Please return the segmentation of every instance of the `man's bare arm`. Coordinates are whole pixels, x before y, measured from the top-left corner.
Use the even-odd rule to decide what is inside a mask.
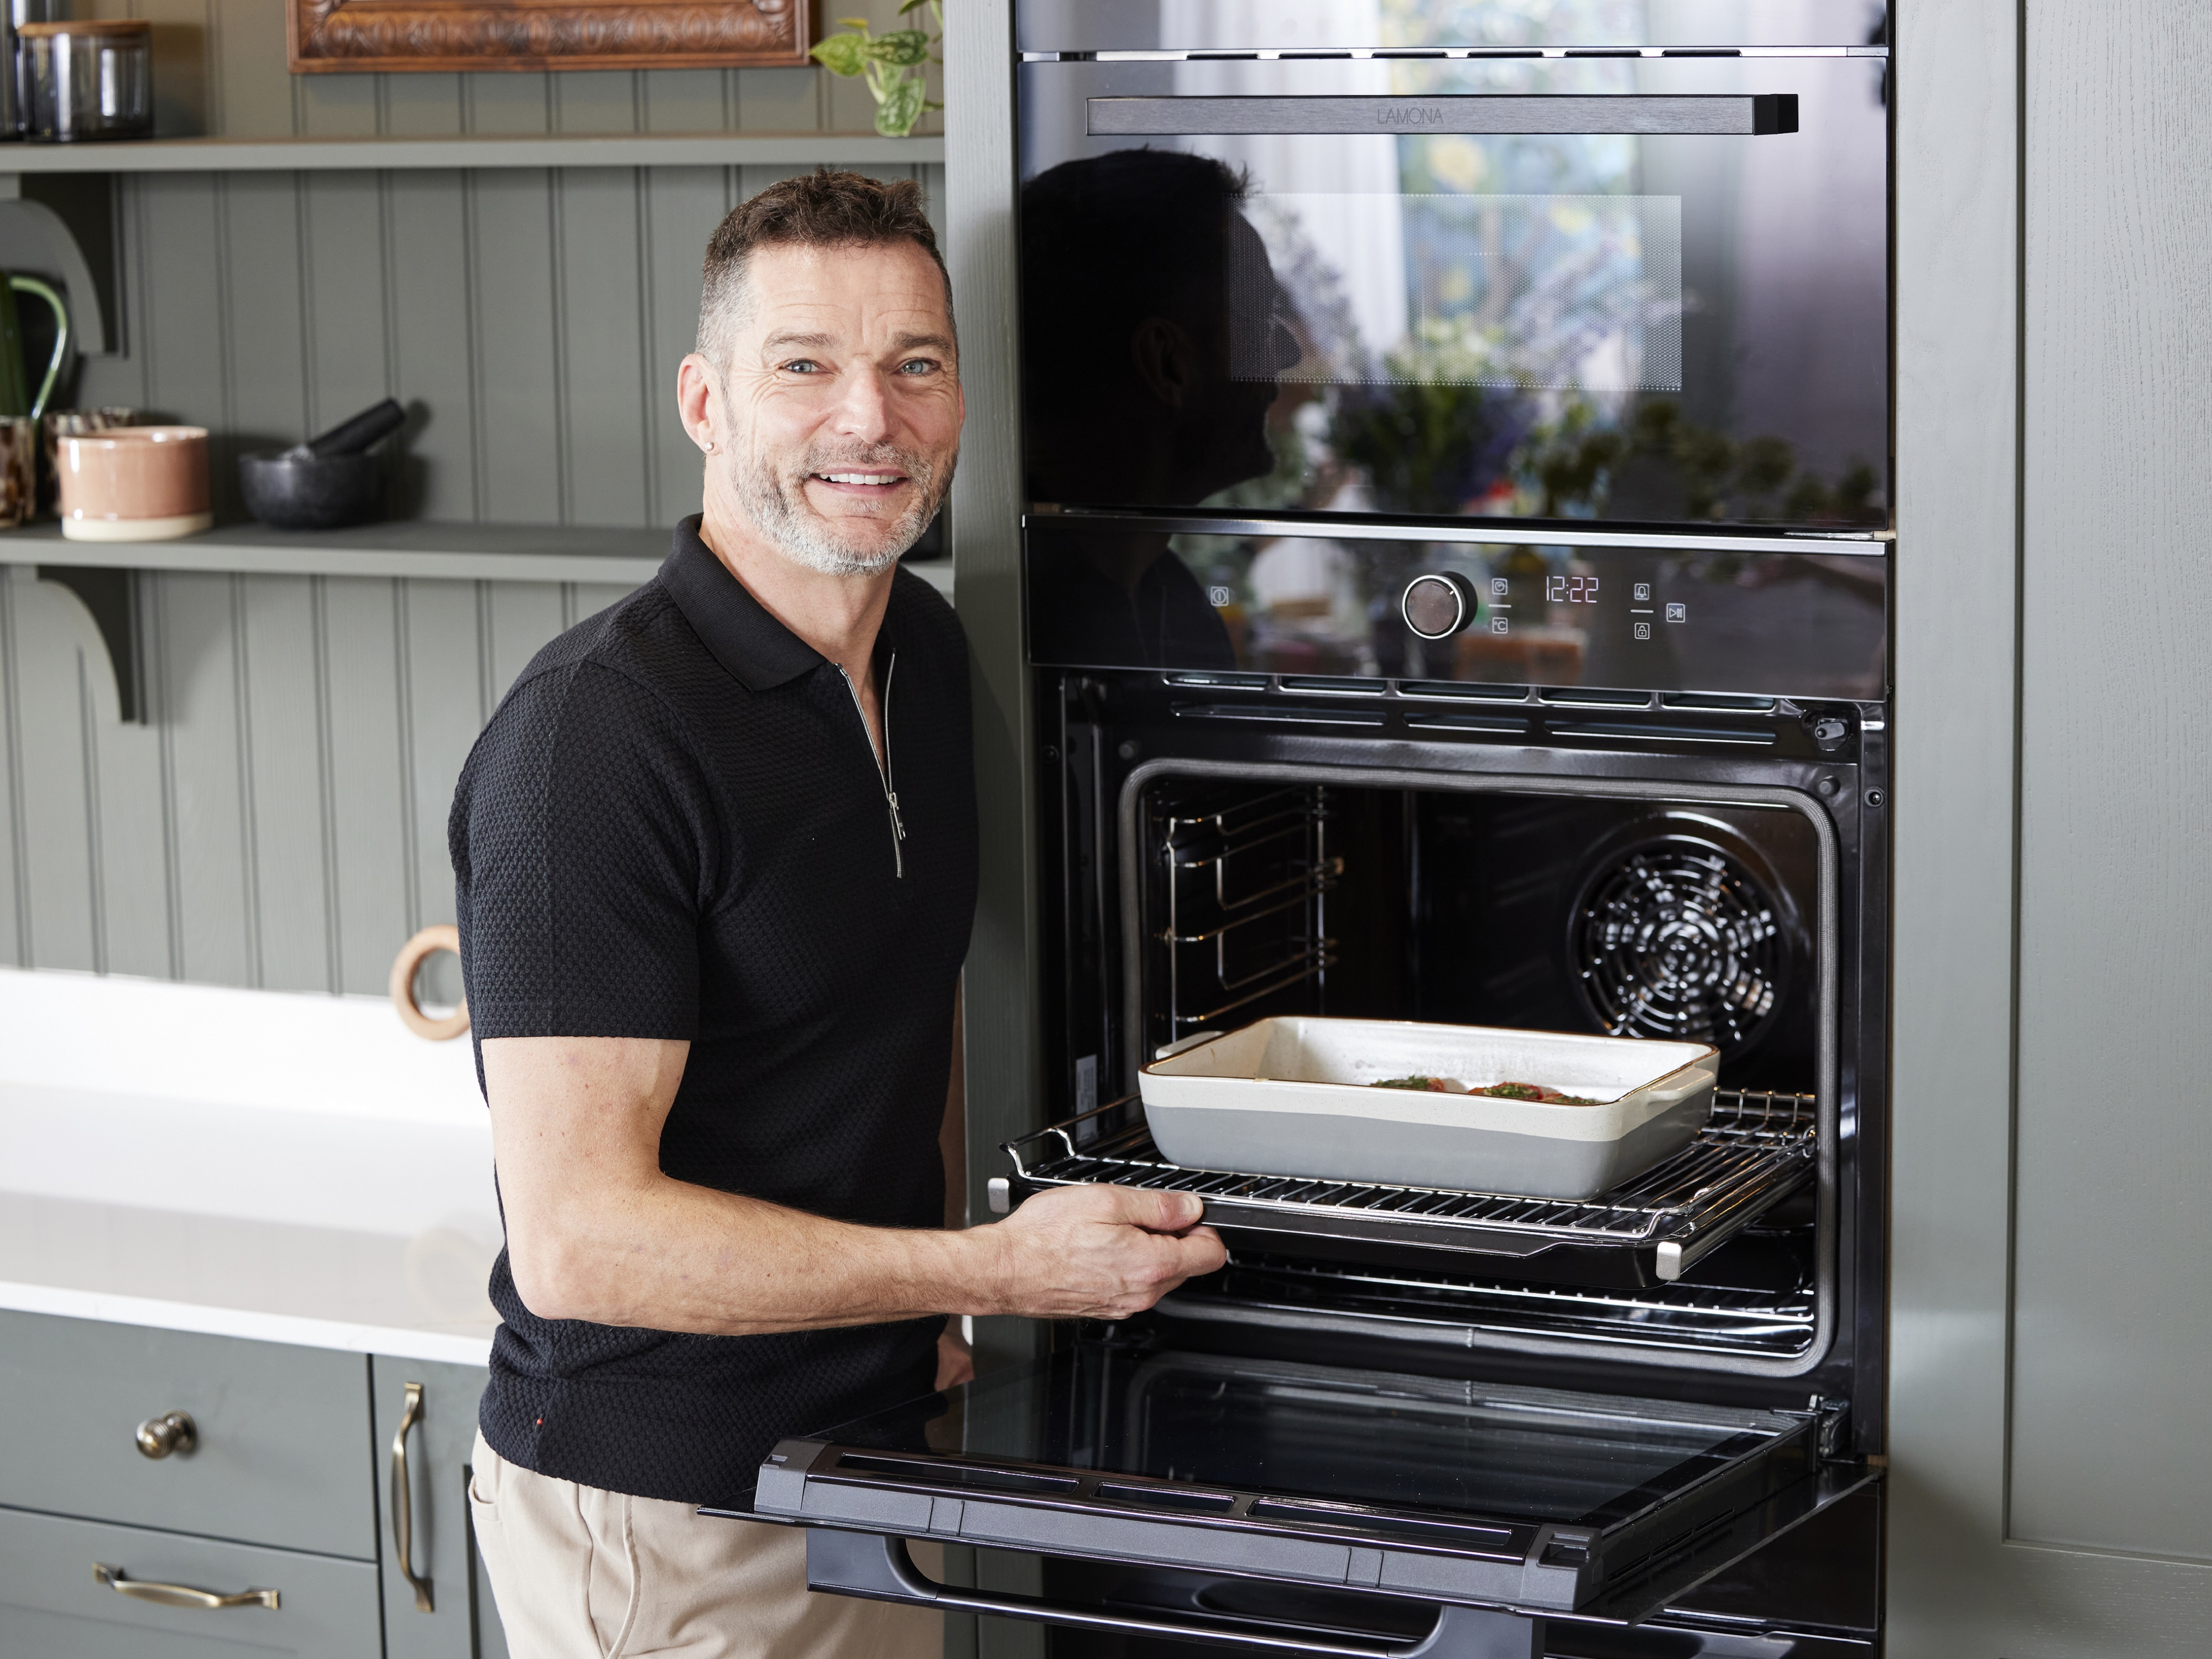
[[[540,1316],[702,1334],[744,1334],[878,1322],[935,1314],[1121,1318],[1148,1307],[1187,1278],[1218,1268],[1225,1255],[1192,1195],[1106,1188],[1065,1188],[1032,1199],[1003,1223],[958,1231],[873,1228],[837,1222],[672,1179],[659,1170],[659,1140],[689,1053],[686,1042],[608,1038],[488,1038],[483,1054],[513,1273],[523,1303]]]

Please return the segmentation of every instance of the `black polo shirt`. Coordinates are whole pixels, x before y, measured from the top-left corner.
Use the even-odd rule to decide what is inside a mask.
[[[839,670],[774,620],[702,543],[691,519],[653,581],[547,645],[507,694],[464,767],[449,824],[466,990],[475,1038],[558,1036],[689,1039],[689,1060],[660,1141],[660,1167],[671,1177],[859,1224],[921,1229],[941,1224],[944,1184],[937,1139],[947,1088],[955,981],[969,939],[976,878],[967,655],[958,621],[927,581],[897,574],[875,658],[896,814],[854,695]],[[940,1319],[763,1336],[713,1337],[538,1319],[521,1304],[503,1251],[490,1281],[500,1316],[480,1426],[501,1455],[543,1474],[639,1496],[733,1506],[748,1504],[757,1468],[774,1443],[929,1390]]]

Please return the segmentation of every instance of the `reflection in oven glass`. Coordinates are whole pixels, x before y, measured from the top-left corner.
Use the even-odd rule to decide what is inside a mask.
[[[1887,522],[1886,117],[1880,64],[1820,60],[1666,61],[1530,58],[1037,66],[1024,74],[1024,315],[1030,497],[1038,502],[1872,527]],[[1194,132],[1108,140],[1087,125],[1088,99],[1596,98],[1750,94],[1790,97],[1804,112],[1800,129],[1765,137],[1637,133]],[[1603,3],[1534,0],[1506,9],[1380,0],[1363,36],[1415,48],[1435,38],[1606,30]],[[1207,167],[1205,210],[1190,196]]]

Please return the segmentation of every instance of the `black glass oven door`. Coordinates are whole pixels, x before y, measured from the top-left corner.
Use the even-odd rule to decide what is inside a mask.
[[[1672,1402],[1165,1351],[1118,1342],[1081,1342],[1046,1359],[778,1448],[761,1473],[755,1514],[810,1525],[1237,1577],[1547,1618],[1639,1619],[1814,1510],[1850,1480],[1821,1458],[1832,1417]]]
[[[1589,518],[1662,525],[1881,528],[1888,521],[1887,126],[1881,61],[1842,57],[1540,57],[1515,58],[1027,62],[1020,68],[1025,465],[1033,504],[1323,513],[1339,517]]]

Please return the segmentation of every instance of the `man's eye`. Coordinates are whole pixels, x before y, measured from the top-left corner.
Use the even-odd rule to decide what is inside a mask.
[[[909,359],[899,366],[899,372],[903,374],[916,375],[932,374],[939,367],[933,359]]]
[[[813,360],[802,359],[790,361],[782,366],[785,371],[797,374],[811,374],[822,372],[822,366]]]

